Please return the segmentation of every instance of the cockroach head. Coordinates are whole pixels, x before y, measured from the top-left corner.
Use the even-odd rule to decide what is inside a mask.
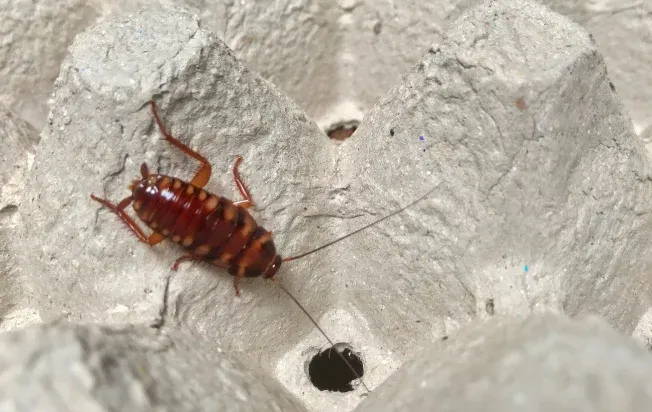
[[[150,175],[147,165],[143,163],[140,168],[141,176],[134,179],[129,186],[129,190],[133,193],[135,199],[139,198],[141,194],[145,191],[147,187],[155,183],[156,180],[154,175]]]
[[[264,275],[263,276],[264,279],[269,279],[273,277],[279,269],[281,266],[283,261],[281,257],[277,255],[270,265],[268,267]]]

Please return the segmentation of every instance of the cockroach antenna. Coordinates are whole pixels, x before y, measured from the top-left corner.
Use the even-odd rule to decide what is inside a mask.
[[[239,296],[238,280],[242,278],[262,277],[273,280],[303,311],[333,347],[332,341],[294,296],[273,278],[283,262],[295,260],[319,251],[393,216],[427,197],[436,187],[408,205],[378,220],[324,245],[303,254],[283,259],[277,254],[271,233],[259,225],[247,210],[254,204],[251,194],[240,177],[238,169],[244,158],[237,156],[232,172],[235,185],[244,200],[233,201],[209,192],[204,188],[212,175],[212,167],[207,158],[169,133],[158,113],[156,103],[152,100],[148,104],[160,132],[167,142],[202,164],[189,182],[170,176],[150,172],[146,164],[141,165],[141,175],[129,184],[130,194],[116,204],[106,199],[91,194],[91,198],[119,217],[129,231],[142,243],[153,246],[167,239],[182,246],[187,252],[173,263],[172,270],[178,270],[180,263],[190,261],[203,261],[228,271],[234,278],[235,294]],[[125,210],[131,204],[140,221],[153,230],[148,236],[142,228]],[[360,376],[342,354],[336,351],[369,393],[369,390]]]
[[[284,262],[296,260],[304,257],[326,248],[373,226],[400,213],[425,199],[439,187],[439,183],[427,192],[409,204],[385,216],[366,225],[347,234],[316,248],[302,254],[282,259]]]
[[[361,232],[368,228],[378,224],[387,219],[400,213],[425,199],[439,187],[439,183],[427,192],[409,204],[385,216],[349,233],[312,250],[301,254],[283,259],[283,262],[293,261],[305,257],[335,244],[345,239]],[[336,347],[334,343],[323,330],[308,312],[290,292],[281,284],[273,278],[269,278],[283,290],[305,314],[331,345],[332,347]],[[370,391],[361,376],[339,350],[335,349],[336,352],[355,376],[361,383],[366,390],[368,395]]]
[[[315,320],[309,313],[289,291],[280,283],[276,279],[272,278],[270,280],[274,283],[290,297],[294,302],[303,312],[310,320],[313,324],[316,327],[329,343],[331,347],[335,347],[334,343],[328,336]],[[360,382],[368,393],[371,392],[360,375],[340,351],[336,349],[335,351],[344,362],[354,375]]]

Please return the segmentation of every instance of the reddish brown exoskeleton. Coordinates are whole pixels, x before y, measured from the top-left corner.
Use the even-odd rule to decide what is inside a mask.
[[[116,213],[133,233],[143,242],[153,246],[168,238],[181,245],[189,252],[176,260],[172,268],[177,271],[180,262],[194,260],[203,261],[228,270],[234,277],[235,294],[239,296],[238,280],[243,277],[257,277],[272,278],[281,265],[283,260],[276,252],[271,233],[258,225],[247,209],[253,205],[252,199],[237,170],[243,158],[238,155],[233,170],[234,182],[245,200],[236,202],[210,193],[203,189],[211,177],[211,166],[207,159],[181,142],[166,131],[157,112],[155,103],[151,101],[151,107],[156,121],[166,140],[188,155],[201,162],[201,167],[189,183],[173,177],[151,173],[144,162],[140,169],[143,179],[135,180],[129,185],[132,194],[124,199],[116,206],[107,200],[91,195],[93,199],[101,203]],[[152,229],[153,233],[149,237],[124,210],[131,203],[140,220]]]
[[[202,165],[189,183],[170,176],[151,173],[144,162],[140,169],[142,178],[133,181],[129,187],[132,193],[116,205],[106,199],[101,199],[91,193],[91,198],[105,206],[118,216],[139,240],[152,246],[168,238],[184,247],[188,251],[174,262],[172,269],[177,270],[182,261],[201,261],[226,269],[234,278],[235,292],[239,296],[238,279],[246,277],[261,277],[274,281],[303,311],[333,347],[333,342],[292,294],[273,278],[282,263],[304,257],[357,233],[394,215],[428,196],[434,189],[410,204],[384,217],[342,237],[301,255],[285,258],[278,255],[270,232],[259,226],[247,209],[254,204],[251,195],[240,177],[238,169],[243,157],[237,156],[232,172],[235,184],[245,200],[234,202],[226,198],[215,195],[203,189],[211,177],[211,165],[205,157],[190,148],[167,132],[158,114],[155,102],[151,100],[150,105],[156,122],[165,139],[184,153],[199,161]],[[137,216],[153,231],[148,237],[139,226],[124,210],[132,203]],[[336,351],[369,393],[360,376],[341,353]]]

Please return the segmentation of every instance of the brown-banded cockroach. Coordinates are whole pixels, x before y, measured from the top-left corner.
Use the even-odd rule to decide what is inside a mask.
[[[203,189],[211,175],[211,165],[205,157],[190,148],[167,132],[158,114],[155,102],[150,101],[153,117],[165,139],[184,153],[199,161],[202,165],[189,183],[173,177],[150,173],[146,163],[142,164],[140,170],[142,178],[134,180],[129,187],[132,193],[116,205],[91,193],[91,198],[105,206],[118,216],[139,240],[151,246],[155,245],[168,238],[184,247],[188,252],[177,259],[172,266],[172,270],[178,270],[179,264],[185,261],[201,261],[226,269],[234,278],[235,293],[239,296],[238,279],[246,277],[261,277],[271,280],[283,290],[307,316],[331,345],[335,345],[308,312],[288,290],[273,278],[283,262],[299,259],[347,238],[400,212],[428,196],[434,188],[410,204],[367,225],[335,240],[310,251],[293,257],[283,258],[278,255],[270,232],[259,226],[247,210],[254,204],[251,195],[240,177],[238,169],[243,157],[237,156],[232,172],[235,184],[245,200],[235,202],[213,194]],[[138,218],[154,231],[148,237],[139,226],[124,210],[131,202]],[[335,350],[368,392],[366,384],[344,356]]]

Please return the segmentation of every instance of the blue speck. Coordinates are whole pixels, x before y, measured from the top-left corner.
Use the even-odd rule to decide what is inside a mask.
[[[419,138],[422,142],[423,141],[425,140],[424,137],[424,136],[420,136]]]
[[[526,274],[529,270],[529,269],[528,265],[525,265],[524,267],[524,271]]]

